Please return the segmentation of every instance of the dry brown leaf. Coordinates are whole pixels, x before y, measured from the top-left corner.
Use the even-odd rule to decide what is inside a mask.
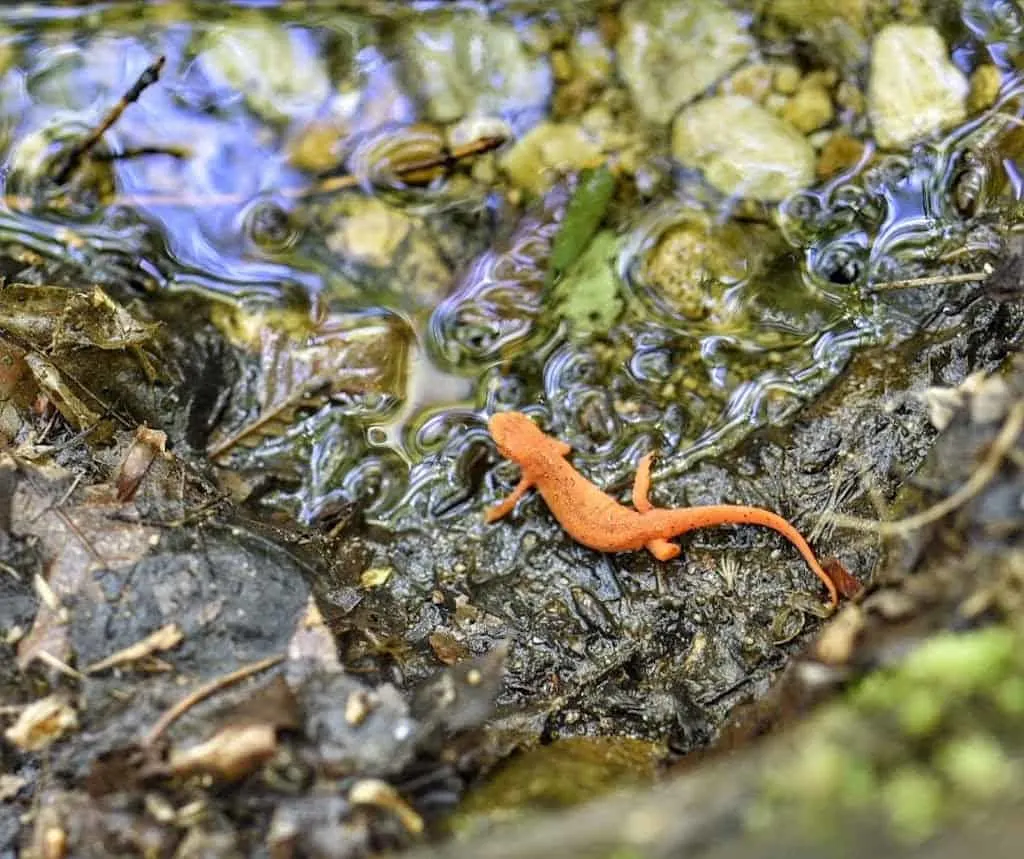
[[[142,426],[137,429],[134,440],[123,460],[114,479],[117,501],[124,502],[132,499],[155,458],[166,451],[167,435],[161,431]]]
[[[859,605],[846,605],[822,631],[815,646],[815,655],[821,662],[831,665],[841,665],[846,663],[852,654],[854,646],[866,623],[863,609]]]
[[[151,550],[151,540],[160,533],[156,528],[134,523],[112,520],[108,513],[121,507],[118,503],[104,504],[96,500],[70,501],[65,498],[71,479],[70,473],[58,467],[39,466],[20,461],[17,467],[21,476],[17,483],[11,507],[12,515],[11,530],[24,535],[38,537],[51,553],[46,559],[45,577],[37,585],[41,603],[30,632],[18,642],[17,662],[22,670],[43,652],[63,661],[69,660],[71,651],[67,638],[66,615],[61,605],[70,596],[99,603],[106,598],[93,578],[93,570],[103,567],[115,570],[134,563]]]
[[[334,638],[326,625],[313,597],[311,595],[304,617],[293,634],[288,646],[288,660],[293,663],[303,660],[318,664],[328,671],[338,671],[342,670]]]
[[[348,799],[354,805],[368,805],[388,810],[396,816],[410,833],[421,834],[424,828],[424,822],[420,815],[406,802],[390,784],[378,779],[362,779],[354,784],[349,792]]]
[[[69,730],[78,726],[77,713],[64,696],[53,694],[30,704],[23,710],[14,724],[4,732],[8,741],[26,751],[35,751],[45,748],[58,739]]]
[[[183,776],[199,773],[207,773],[231,781],[240,779],[252,772],[273,755],[277,748],[276,727],[269,724],[228,725],[207,741],[182,751],[172,750],[169,761],[169,770],[176,775]]]

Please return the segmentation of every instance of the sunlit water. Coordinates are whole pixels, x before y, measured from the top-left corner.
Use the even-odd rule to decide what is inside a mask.
[[[624,309],[606,336],[579,336],[554,312],[544,287],[548,255],[571,189],[564,182],[518,214],[495,187],[467,173],[419,190],[388,186],[385,167],[394,154],[432,147],[437,131],[410,130],[424,115],[422,68],[406,63],[410,39],[439,52],[465,50],[468,64],[484,63],[472,38],[450,45],[452,28],[436,28],[437,13],[366,16],[285,8],[185,20],[171,7],[21,7],[4,9],[6,70],[0,82],[7,196],[0,217],[3,247],[76,263],[104,278],[131,282],[140,293],[194,292],[250,310],[307,302],[380,325],[402,350],[400,381],[377,397],[343,397],[296,418],[293,427],[223,460],[234,468],[290,473],[291,484],[265,499],[311,522],[356,501],[374,518],[463,515],[489,467],[485,415],[509,407],[534,413],[578,450],[577,462],[605,485],[622,485],[642,451],[660,449],[659,476],[679,472],[740,442],[758,427],[787,421],[831,383],[859,350],[904,336],[955,306],[959,292],[872,292],[872,284],[928,274],[937,265],[998,246],[999,210],[1021,191],[1013,147],[999,149],[1024,111],[1019,88],[1006,87],[1000,106],[944,139],[855,169],[783,203],[777,220],[784,240],[762,267],[746,273],[707,270],[696,311],[690,295],[673,295],[651,280],[646,266],[657,244],[686,229],[715,238],[731,227],[726,201],[693,190],[692,178],[669,174],[658,195],[615,214],[617,275]],[[108,162],[72,204],[46,205],[39,199],[40,166],[65,142],[96,122],[159,53],[167,57],[162,75],[102,140],[107,153],[145,146],[182,147],[186,155],[154,154]],[[494,77],[466,82],[471,108],[516,135],[543,117],[551,70],[540,61],[527,87]],[[964,3],[964,58],[984,43],[1007,68],[1019,57],[1023,31],[1016,3]],[[296,167],[289,153],[315,125],[333,129],[326,152],[359,180],[352,190],[311,197],[315,171]],[[538,23],[524,14],[498,15],[525,34]],[[366,239],[391,230],[396,241],[368,247]],[[758,227],[779,238],[769,212]]]

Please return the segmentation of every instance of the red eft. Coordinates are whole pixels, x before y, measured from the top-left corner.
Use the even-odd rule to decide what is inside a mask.
[[[765,509],[742,505],[713,505],[671,509],[657,508],[649,501],[651,454],[644,456],[638,465],[632,493],[633,509],[624,506],[581,475],[565,458],[571,451],[570,446],[545,434],[522,412],[502,412],[491,417],[488,427],[500,453],[520,466],[521,480],[510,495],[485,512],[486,522],[493,522],[508,514],[529,488],[536,487],[559,524],[576,541],[597,551],[614,552],[647,548],[658,560],[667,561],[680,554],[681,548],[668,540],[695,529],[724,525],[757,525],[773,529],[790,541],[828,590],[833,608],[839,603],[837,588],[797,529],[782,517]]]

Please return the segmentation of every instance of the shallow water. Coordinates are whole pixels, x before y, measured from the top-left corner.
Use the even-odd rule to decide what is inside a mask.
[[[538,414],[577,450],[577,464],[604,486],[622,485],[645,449],[661,451],[660,478],[733,448],[759,426],[784,424],[830,384],[860,349],[896,342],[960,302],[962,291],[872,292],[878,282],[929,274],[946,259],[967,272],[996,247],[1020,188],[1007,122],[1021,117],[1021,98],[1011,75],[1003,84],[1003,105],[905,153],[863,158],[846,171],[775,206],[746,206],[707,187],[698,173],[673,166],[663,128],[641,121],[614,70],[614,21],[590,8],[461,5],[452,11],[401,4],[353,4],[353,10],[287,4],[213,12],[201,4],[26,5],[5,9],[1,114],[7,172],[0,240],[15,259],[39,257],[76,266],[98,281],[127,285],[139,295],[201,294],[263,388],[241,388],[209,447],[220,463],[244,473],[272,469],[287,479],[261,501],[312,523],[340,504],[357,503],[375,520],[466,515],[482,483],[486,413],[515,406]],[[605,108],[621,139],[603,155],[611,164],[636,151],[619,171],[619,195],[606,215],[590,272],[561,300],[545,287],[547,263],[573,184],[569,175],[535,201],[508,177],[502,157],[516,141],[558,107],[563,122],[594,121],[593,105]],[[174,152],[92,162],[66,200],[47,200],[47,157],[97,121],[158,54],[167,58],[161,75],[103,137],[98,154],[167,146]],[[282,386],[281,360],[322,361],[318,347],[332,353],[344,378],[328,403],[297,412],[281,431],[234,445],[268,405],[268,376]],[[951,34],[951,54],[965,72],[988,58],[1009,75],[1022,35],[1013,11],[995,3],[967,3]],[[408,188],[394,178],[394,165],[436,149],[446,127],[464,141],[498,129],[511,138],[502,151],[469,159],[426,187]],[[574,79],[558,79],[555,56],[577,44],[591,46],[578,67],[609,65],[576,115],[557,99]],[[587,326],[572,303],[593,290],[600,324]],[[331,172],[353,174],[356,188],[315,194]],[[848,63],[843,78],[863,86],[865,69]],[[282,331],[305,317],[307,333],[282,340]],[[986,200],[983,212],[956,208],[965,197]],[[784,59],[795,45],[775,42]],[[755,35],[764,22],[745,17]]]

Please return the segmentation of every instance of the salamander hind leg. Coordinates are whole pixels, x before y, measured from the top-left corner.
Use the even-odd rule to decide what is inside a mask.
[[[645,548],[660,561],[666,561],[676,558],[681,552],[681,547],[665,539],[655,539],[645,544]]]
[[[651,452],[642,457],[638,464],[633,486],[632,499],[634,507],[638,512],[643,513],[653,510],[654,506],[649,499],[651,480],[650,474],[653,457]],[[681,552],[681,547],[665,539],[655,539],[645,544],[645,548],[660,561],[668,561],[678,556]]]
[[[651,465],[653,458],[653,453],[648,453],[643,456],[638,464],[632,492],[632,499],[634,507],[637,511],[643,513],[655,508],[648,498],[651,484]]]
[[[522,497],[533,485],[533,481],[524,476],[517,485],[510,495],[497,504],[489,508],[485,512],[484,517],[486,522],[491,523],[507,515],[515,506]]]

